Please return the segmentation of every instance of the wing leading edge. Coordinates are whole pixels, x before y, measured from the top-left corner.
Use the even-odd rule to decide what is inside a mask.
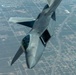
[[[32,28],[35,21],[35,19],[33,18],[25,18],[21,17],[23,18],[19,17],[11,17],[9,20],[9,22],[17,23],[18,24],[26,26]]]

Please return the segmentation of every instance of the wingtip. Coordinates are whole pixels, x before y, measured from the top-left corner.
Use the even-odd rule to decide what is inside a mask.
[[[13,59],[11,63],[11,67],[17,59],[22,55],[23,51],[22,47],[20,47]]]
[[[16,19],[12,17],[9,19],[9,23],[10,22],[16,23],[18,21],[14,20]]]
[[[12,66],[13,65],[15,61],[13,60],[12,60],[10,65]]]
[[[10,65],[12,66],[13,65],[12,61]]]

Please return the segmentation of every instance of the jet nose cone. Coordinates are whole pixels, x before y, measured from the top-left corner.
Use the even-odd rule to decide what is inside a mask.
[[[30,67],[30,69],[34,67],[36,63],[35,58],[32,56],[31,56],[27,58],[27,65],[29,69]]]

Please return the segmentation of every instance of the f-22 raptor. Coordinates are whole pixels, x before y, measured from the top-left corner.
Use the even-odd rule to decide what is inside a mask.
[[[18,51],[14,57],[11,63],[11,65],[18,59],[23,52],[25,53],[26,57],[26,61],[28,68],[32,68],[36,65],[40,58],[44,50],[44,48],[45,48],[48,41],[51,37],[52,35],[51,36],[47,27],[49,26],[49,24],[51,17],[55,22],[56,20],[56,13],[55,12],[57,8],[62,0],[47,0],[47,3],[40,14],[38,16],[36,19],[30,19],[32,18],[29,19],[16,17],[12,17],[8,20],[11,22],[12,22],[26,26],[30,27],[31,28],[32,28],[30,32],[22,39],[21,45]]]

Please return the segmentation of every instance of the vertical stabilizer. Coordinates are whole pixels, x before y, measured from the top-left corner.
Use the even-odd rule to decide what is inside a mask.
[[[55,22],[56,20],[56,12],[54,11],[51,17]]]
[[[47,0],[49,7],[53,4],[54,0]]]
[[[51,1],[52,0],[46,0],[48,1],[48,5],[50,5]]]

